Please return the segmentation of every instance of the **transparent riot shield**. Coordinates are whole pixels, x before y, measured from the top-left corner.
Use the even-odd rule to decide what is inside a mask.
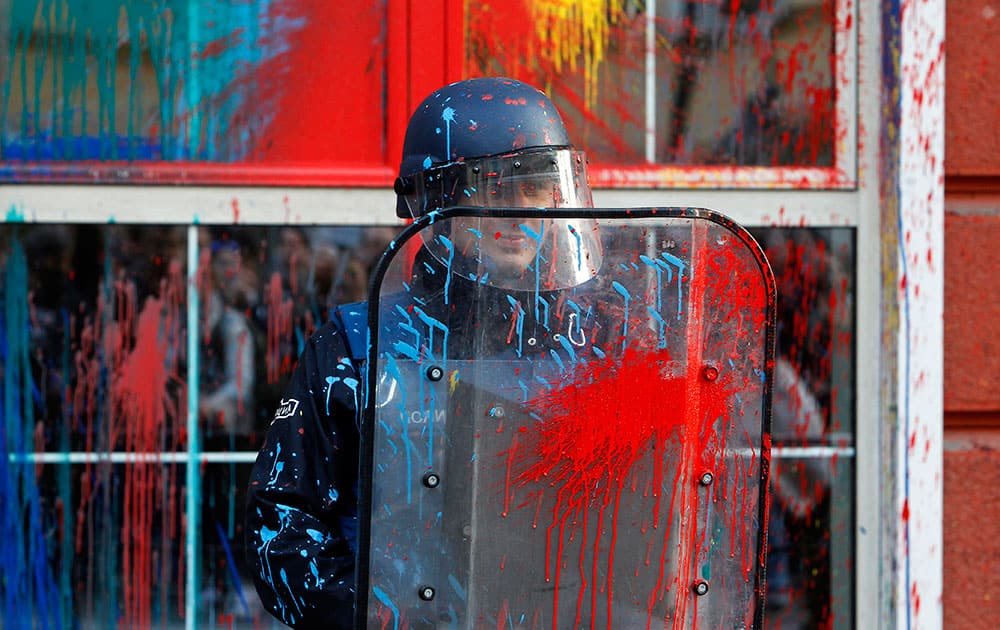
[[[584,209],[488,211],[456,208],[419,220],[392,245],[374,275],[369,317],[371,341],[365,415],[362,426],[362,488],[358,628],[760,628],[763,614],[769,448],[769,404],[773,361],[774,285],[768,264],[750,235],[723,217],[705,210],[667,208],[623,210]]]

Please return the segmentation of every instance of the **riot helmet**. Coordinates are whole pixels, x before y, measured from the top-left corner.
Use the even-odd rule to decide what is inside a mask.
[[[405,135],[399,175],[394,184],[399,217],[416,218],[445,208],[463,206],[490,208],[513,207],[593,207],[585,154],[574,148],[555,105],[544,93],[527,84],[508,78],[475,78],[448,85],[427,96],[412,115]],[[439,230],[429,250],[458,274],[511,290],[539,288],[538,278],[544,275],[546,290],[573,287],[591,278],[601,264],[601,250],[594,220],[562,221],[494,218],[457,220],[447,233]]]

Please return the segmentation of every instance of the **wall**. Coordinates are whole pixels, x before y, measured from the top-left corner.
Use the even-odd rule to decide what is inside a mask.
[[[995,149],[1000,138],[1000,92],[994,88],[1000,78],[1000,61],[993,52],[1000,43],[1000,7],[986,0],[952,1],[947,4],[946,131],[946,185],[944,383],[945,421],[944,494],[944,621],[947,628],[983,628],[992,626],[1000,613],[1000,531],[996,521],[1000,506],[1000,350],[1000,320],[995,291],[1000,286],[995,274],[1000,265],[1000,153]]]

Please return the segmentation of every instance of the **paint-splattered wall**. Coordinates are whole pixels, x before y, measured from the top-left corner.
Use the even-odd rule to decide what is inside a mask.
[[[0,179],[10,182],[389,184],[406,118],[415,99],[449,79],[503,72],[550,90],[578,141],[598,164],[628,168],[652,165],[804,166],[834,169],[838,165],[834,36],[849,26],[835,22],[833,0],[768,2],[440,1],[419,9],[398,3],[311,3],[300,0],[93,2],[70,0],[0,0]],[[379,228],[199,227],[193,244],[186,226],[95,225],[18,225],[25,208],[4,207],[10,224],[0,229],[0,344],[4,375],[0,501],[10,542],[0,556],[3,625],[170,626],[190,616],[189,567],[198,562],[198,620],[204,627],[267,623],[242,562],[241,504],[250,462],[303,341],[324,318],[331,303],[362,298],[369,264],[391,235]],[[778,390],[775,503],[771,517],[770,614],[775,628],[853,625],[853,368],[854,230],[782,228],[759,230],[779,278],[781,377]],[[186,506],[191,493],[201,498],[196,552],[189,551]],[[199,389],[199,445],[188,440],[188,391]],[[458,20],[461,45],[434,52],[445,28]],[[439,53],[451,56],[429,70],[418,62]],[[198,466],[197,485],[188,483],[188,464]]]
[[[369,266],[395,231],[375,228],[201,228],[199,233],[201,257],[195,275],[202,316],[195,330],[188,329],[187,312],[185,227],[21,226],[3,228],[0,249],[3,270],[0,339],[4,369],[0,503],[9,534],[15,539],[2,556],[5,627],[17,627],[33,615],[55,627],[78,624],[141,627],[184,619],[186,563],[201,562],[201,622],[262,619],[242,558],[242,499],[251,460],[304,339],[324,320],[330,303],[362,299]],[[186,495],[192,491],[201,494],[200,556],[186,555]],[[190,386],[199,388],[200,457],[192,458],[187,428],[187,394]],[[188,460],[200,468],[201,488],[191,488],[185,481]],[[198,355],[193,374],[189,351],[192,334]]]

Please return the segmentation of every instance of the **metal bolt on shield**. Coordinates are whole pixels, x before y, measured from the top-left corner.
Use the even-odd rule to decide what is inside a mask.
[[[698,596],[703,596],[707,594],[709,590],[709,585],[707,581],[703,580],[697,580],[692,586],[693,592]]]
[[[712,484],[714,480],[714,476],[712,472],[708,471],[701,474],[699,481],[702,486],[708,486]]]
[[[427,378],[432,381],[438,381],[442,379],[443,375],[443,371],[440,367],[436,366],[430,366],[426,371]]]
[[[432,472],[428,472],[423,476],[422,481],[425,487],[430,488],[436,488],[440,483],[440,476],[436,473]]]
[[[705,379],[710,382],[716,381],[719,375],[719,368],[713,365],[708,365],[702,368],[702,374]]]
[[[430,601],[434,599],[436,592],[434,588],[430,586],[422,586],[419,590],[419,598],[425,601]]]

